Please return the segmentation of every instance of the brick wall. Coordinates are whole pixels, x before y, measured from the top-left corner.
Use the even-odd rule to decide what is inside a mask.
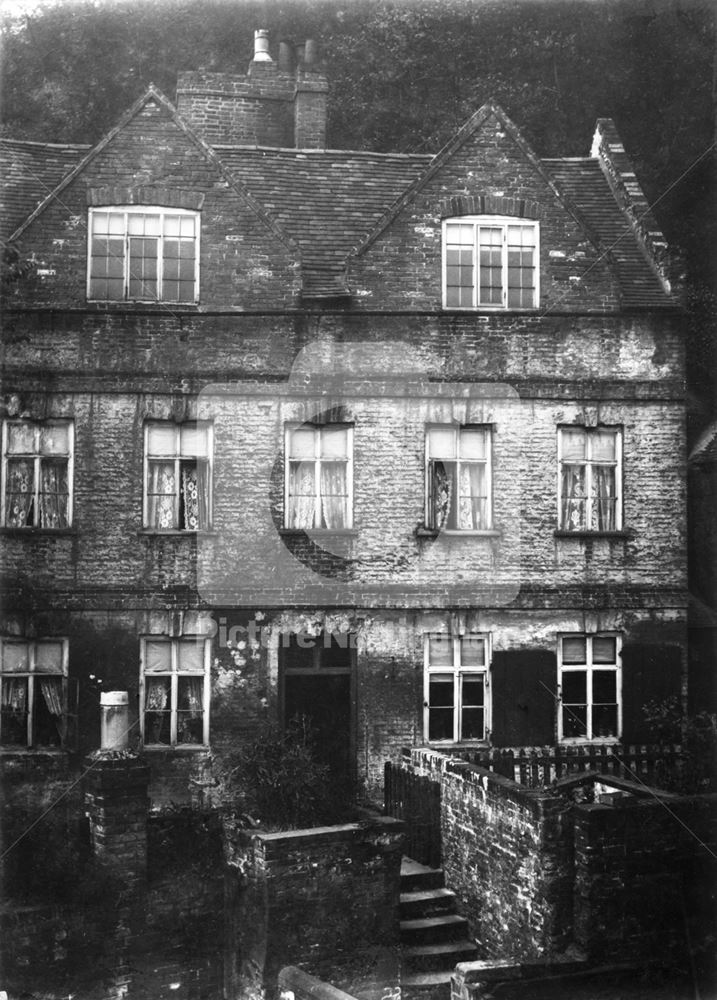
[[[574,915],[575,941],[592,960],[635,960],[642,956],[670,956],[678,966],[686,962],[690,951],[699,965],[705,958],[704,946],[715,929],[715,915],[709,887],[716,885],[715,847],[717,843],[717,796],[711,795],[691,799],[674,796],[661,801],[647,800],[629,803],[621,808],[590,803],[576,807],[574,812],[575,834],[575,870]],[[707,944],[708,961],[714,950]]]
[[[459,898],[459,911],[468,918],[483,957],[529,958],[562,952],[570,938],[572,909],[572,827],[569,803],[547,791],[525,789],[495,773],[425,750],[413,750],[410,759],[417,772],[432,776],[441,783],[441,818],[442,862],[447,884]]]
[[[402,825],[391,819],[378,819],[370,823],[280,833],[245,835],[234,844],[229,866],[230,900],[227,947],[228,953],[226,990],[248,997],[260,994],[261,988],[274,989],[281,966],[298,962],[310,972],[328,962],[339,966],[360,956],[397,945]]]

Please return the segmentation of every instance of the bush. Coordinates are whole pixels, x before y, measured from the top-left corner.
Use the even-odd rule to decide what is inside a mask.
[[[335,815],[335,807],[331,796],[329,768],[316,759],[311,729],[304,717],[295,719],[283,730],[275,723],[267,722],[261,736],[245,742],[218,761],[216,770],[220,805],[227,812],[244,820],[246,824],[276,830],[303,828],[330,823]]]
[[[666,751],[664,759],[657,762],[656,773],[658,785],[667,790],[685,794],[706,793],[717,788],[717,716],[704,712],[688,717],[683,716],[678,699],[672,697],[659,702],[651,701],[642,707],[642,711],[654,734],[654,742]],[[677,757],[669,752],[675,744],[681,744],[681,754]]]

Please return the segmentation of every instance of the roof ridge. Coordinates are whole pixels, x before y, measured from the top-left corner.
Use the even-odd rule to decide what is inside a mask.
[[[0,144],[10,144],[32,146],[36,146],[45,149],[67,149],[72,150],[91,149],[93,144],[83,143],[57,143],[43,142],[36,140],[17,139],[12,137],[0,137]]]
[[[316,157],[339,154],[343,155],[373,157],[413,159],[430,161],[436,154],[370,151],[372,150],[323,149],[233,144],[211,144],[210,148],[219,151],[265,151],[275,153],[284,153],[305,155],[309,154]]]

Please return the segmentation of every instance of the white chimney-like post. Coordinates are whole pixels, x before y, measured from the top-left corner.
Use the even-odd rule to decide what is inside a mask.
[[[273,61],[269,53],[269,31],[264,29],[255,30],[254,37],[254,53],[253,62],[271,62]]]
[[[124,691],[102,692],[100,697],[101,715],[101,750],[126,750],[128,746],[129,714],[128,693]]]

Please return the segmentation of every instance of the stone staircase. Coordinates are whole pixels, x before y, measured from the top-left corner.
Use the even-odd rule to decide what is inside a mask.
[[[467,920],[456,913],[456,898],[453,892],[445,887],[443,871],[430,868],[404,857],[401,869],[400,921],[402,965],[401,985],[404,990],[427,992],[432,996],[449,996],[451,973],[458,962],[474,960],[478,955],[474,941],[470,939]]]

